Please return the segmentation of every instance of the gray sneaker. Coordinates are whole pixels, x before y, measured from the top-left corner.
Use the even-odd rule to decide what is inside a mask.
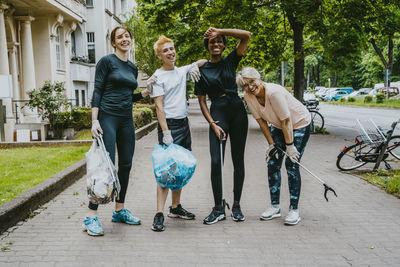
[[[299,210],[297,209],[290,209],[288,214],[285,219],[285,224],[288,225],[294,225],[298,224],[301,220],[301,217],[299,215]]]
[[[273,205],[266,210],[266,211],[261,214],[260,219],[261,220],[270,220],[272,219],[281,217],[280,209],[279,205]]]

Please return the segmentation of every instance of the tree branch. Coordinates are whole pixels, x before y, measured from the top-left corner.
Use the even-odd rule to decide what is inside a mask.
[[[369,41],[372,45],[376,52],[380,58],[385,68],[388,68],[388,64],[382,53],[381,49],[376,45],[376,42],[374,38],[371,38]]]

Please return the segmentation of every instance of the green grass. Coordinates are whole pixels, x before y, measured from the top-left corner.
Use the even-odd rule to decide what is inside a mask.
[[[10,200],[16,196],[26,191],[36,185],[49,178],[60,171],[84,158],[85,154],[90,148],[87,146],[68,146],[64,147],[49,147],[43,148],[39,147],[23,148],[17,148],[0,150],[0,205]]]
[[[379,186],[387,192],[394,195],[398,197],[400,197],[400,169],[395,169],[397,170],[386,171],[388,170],[379,170],[371,173],[363,174],[362,177],[366,180],[371,183]]]
[[[364,98],[356,98],[356,101],[354,102],[347,102],[349,101],[341,102],[340,100],[338,101],[328,101],[323,103],[325,103],[337,105],[350,105],[355,106],[374,107],[383,107],[396,108],[400,108],[400,99],[390,99],[388,100],[388,104],[386,104],[386,100],[385,99],[384,103],[378,104],[374,101],[376,101],[374,98],[373,102],[368,103],[364,103]]]
[[[92,140],[91,130],[89,129],[84,129],[80,131],[75,135],[75,136],[74,140]]]

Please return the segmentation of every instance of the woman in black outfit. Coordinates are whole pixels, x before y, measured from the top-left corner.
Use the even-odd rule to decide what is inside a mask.
[[[204,224],[212,224],[225,219],[225,205],[222,201],[221,167],[220,148],[220,134],[222,135],[223,145],[223,151],[225,151],[226,139],[228,135],[230,136],[231,148],[231,153],[234,169],[234,203],[232,207],[231,215],[234,221],[244,221],[245,219],[240,208],[240,199],[243,186],[245,170],[244,169],[244,152],[247,134],[248,125],[247,114],[241,99],[238,95],[236,81],[236,70],[250,39],[251,34],[247,31],[236,29],[218,29],[211,27],[206,32],[204,36],[204,42],[205,48],[210,52],[210,59],[204,66],[200,68],[201,78],[199,82],[195,84],[195,90],[203,115],[210,125],[209,133],[209,137],[211,160],[211,179],[215,205],[211,213],[204,220]],[[225,36],[231,36],[239,39],[240,41],[236,48],[226,57],[221,57],[225,47],[226,40]],[[212,102],[209,110],[206,103],[206,94]]]
[[[102,133],[106,149],[109,153],[111,160],[115,165],[115,150],[117,144],[118,152],[118,176],[121,186],[121,190],[118,198],[115,204],[115,210],[112,216],[112,221],[134,225],[140,224],[141,220],[133,216],[129,210],[124,208],[125,197],[129,181],[129,176],[131,168],[135,144],[135,132],[132,114],[132,102],[137,101],[148,95],[152,88],[148,88],[140,93],[134,94],[133,92],[138,86],[137,78],[138,74],[138,69],[132,62],[128,60],[129,51],[132,43],[132,36],[128,29],[124,27],[118,26],[111,33],[111,43],[115,50],[113,54],[102,57],[96,66],[95,79],[95,87],[92,99],[92,136],[99,137]],[[89,208],[88,213],[84,220],[83,226],[89,235],[96,236],[105,234],[98,219],[97,212],[98,205],[89,202]]]

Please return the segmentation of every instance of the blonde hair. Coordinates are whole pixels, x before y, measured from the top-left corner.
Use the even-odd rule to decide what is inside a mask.
[[[159,36],[158,40],[155,42],[153,47],[156,54],[159,55],[161,51],[161,46],[165,44],[166,43],[170,43],[174,44],[173,40],[163,35],[162,35],[160,36]]]
[[[237,82],[238,86],[243,87],[245,83],[244,79],[246,78],[251,79],[260,79],[261,77],[260,73],[254,68],[252,67],[245,67],[240,71],[239,71],[236,77],[236,84]]]

